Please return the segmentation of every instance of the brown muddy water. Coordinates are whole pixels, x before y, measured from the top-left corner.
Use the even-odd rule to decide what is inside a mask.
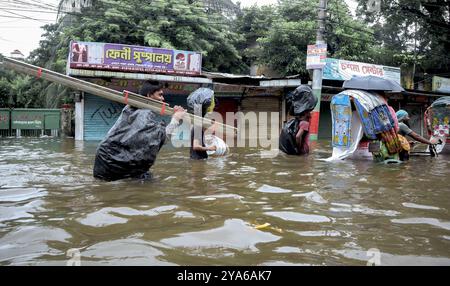
[[[152,169],[153,180],[145,182],[126,180],[111,182],[98,181],[92,177],[92,168],[97,142],[81,142],[48,138],[44,139],[0,139],[0,265],[65,265],[79,258],[81,265],[365,265],[370,262],[386,265],[450,265],[450,189],[448,184],[450,157],[416,157],[406,164],[398,165],[377,164],[370,161],[350,161],[331,163],[316,160],[330,156],[331,148],[328,142],[320,142],[314,154],[307,157],[291,157],[280,155],[273,159],[261,159],[257,149],[234,149],[227,157],[198,161],[188,160],[189,150],[164,147]],[[254,226],[266,223],[271,225],[258,229]]]

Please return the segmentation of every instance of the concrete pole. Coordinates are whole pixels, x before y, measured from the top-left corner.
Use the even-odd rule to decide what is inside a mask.
[[[322,76],[323,72],[322,68],[318,69],[313,69],[313,77],[312,88],[314,96],[316,96],[318,100],[318,103],[312,113],[312,117],[310,127],[310,141],[317,141],[318,137],[320,114],[321,93],[322,87]],[[324,37],[326,12],[327,0],[320,0],[319,6],[318,21],[318,28],[316,38],[316,44],[325,44]]]
[[[63,105],[63,107],[61,110],[61,126],[60,124],[61,133],[62,137],[71,137],[72,135],[72,123],[71,125],[72,119],[72,110],[71,106],[67,105]]]

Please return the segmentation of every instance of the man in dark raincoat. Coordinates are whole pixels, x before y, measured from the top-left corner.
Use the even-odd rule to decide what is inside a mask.
[[[174,107],[175,112],[168,126],[160,119],[159,114],[147,109],[139,109],[126,105],[123,110],[117,121],[97,148],[93,173],[94,177],[108,181],[112,181],[127,178],[131,178],[146,179],[150,178],[149,169],[153,165],[160,148],[169,140],[175,129],[180,123],[180,121],[185,114],[185,110],[181,107],[177,106]],[[147,81],[143,85],[140,91],[141,95],[160,101],[164,101],[162,86],[157,85]]]

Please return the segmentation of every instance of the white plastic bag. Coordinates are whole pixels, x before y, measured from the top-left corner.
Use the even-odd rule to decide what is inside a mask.
[[[207,151],[207,153],[210,157],[211,155],[218,156],[223,156],[229,153],[229,148],[225,142],[223,140],[216,136],[212,135],[205,135],[205,140],[204,142],[206,147],[215,146],[216,146],[216,150],[214,151]]]

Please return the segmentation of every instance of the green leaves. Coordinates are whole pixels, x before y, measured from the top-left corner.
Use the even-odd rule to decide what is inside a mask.
[[[450,33],[450,0],[431,1],[427,0],[383,0],[379,10],[369,12],[367,8],[368,0],[357,0],[358,4],[358,16],[368,24],[372,26],[376,34],[375,38],[385,50],[383,54],[374,54],[378,61],[384,61],[383,63],[389,65],[414,64],[429,73],[438,73],[447,72],[450,68],[450,56],[448,52],[450,49],[450,43],[448,36]]]
[[[267,6],[259,7],[255,6],[243,10],[243,14],[236,20],[239,32],[245,36],[245,41],[239,45],[242,51],[245,63],[249,66],[254,63],[267,65],[282,76],[301,74],[307,77],[306,64],[306,53],[307,45],[315,43],[317,27],[317,0],[300,1],[290,0],[281,0],[278,6]],[[328,56],[352,60],[370,61],[370,50],[375,43],[372,30],[366,27],[363,22],[353,19],[346,4],[343,0],[329,1],[327,13],[327,22],[325,36],[328,46]]]
[[[249,73],[250,67],[255,64],[268,66],[282,76],[300,74],[306,77],[306,46],[315,42],[317,26],[318,0],[279,0],[279,5],[267,6],[254,6],[242,9],[232,7],[229,0],[192,1],[186,0],[96,0],[91,7],[84,8],[80,14],[68,15],[59,24],[47,25],[39,48],[32,52],[29,59],[32,63],[61,72],[65,72],[70,40],[117,43],[198,51],[203,54],[203,69],[210,71],[241,73]],[[344,0],[333,0],[328,2],[325,36],[328,46],[329,57],[395,66],[417,63],[425,69],[447,71],[450,66],[450,29],[449,0],[435,1],[433,5],[428,5],[426,0],[382,0],[380,11],[369,12],[366,8],[369,0],[358,0],[358,19],[353,18]],[[0,75],[0,104],[12,103],[19,106],[58,103],[52,96],[62,94],[68,100],[67,90],[44,83],[38,88],[33,85],[35,80],[4,74]],[[414,53],[414,39],[416,39],[416,53]],[[25,92],[27,85],[32,92]],[[17,94],[12,97],[11,89]]]

